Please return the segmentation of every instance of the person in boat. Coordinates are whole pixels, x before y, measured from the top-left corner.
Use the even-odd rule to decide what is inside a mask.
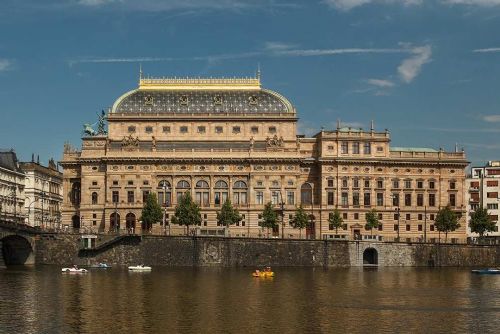
[[[270,268],[269,266],[265,268],[266,273],[267,272],[271,272],[271,266]]]
[[[255,275],[260,275],[260,270],[258,269],[255,270]]]
[[[73,268],[77,270],[78,270],[78,266],[76,265],[77,264],[73,265]]]

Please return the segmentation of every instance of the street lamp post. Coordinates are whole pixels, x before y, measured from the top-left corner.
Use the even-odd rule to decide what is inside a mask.
[[[164,232],[166,235],[167,227],[166,215],[167,213],[167,194],[168,186],[166,181],[163,182],[164,190],[164,214],[163,218],[164,228]],[[169,226],[169,235],[170,233],[170,224]]]
[[[281,201],[280,205],[281,209],[281,230],[282,228],[281,238],[284,239],[284,207],[285,203],[283,198],[281,190],[279,190]]]
[[[17,207],[16,209],[17,203],[17,186],[13,186],[12,191],[12,195],[14,202],[14,223],[17,223]]]
[[[398,195],[392,194],[391,197],[393,199],[393,206],[396,206],[394,205],[395,203],[397,207],[395,209],[395,211],[397,215],[397,242],[401,241],[400,240],[400,216],[399,197],[399,193]],[[394,201],[397,197],[397,201],[398,202],[394,203],[396,201]]]

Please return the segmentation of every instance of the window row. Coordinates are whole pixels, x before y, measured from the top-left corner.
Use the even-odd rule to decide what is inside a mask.
[[[432,207],[436,207],[436,194],[427,194],[428,200],[426,205],[424,202],[424,194],[416,194],[416,204],[413,199],[414,198],[413,194],[409,193],[403,195],[403,202],[400,201],[400,194],[396,193],[391,194],[392,206],[398,207],[404,204],[404,206],[411,206],[415,205],[419,207],[427,206]],[[372,193],[363,193],[355,192],[351,194],[351,205],[356,206],[364,205],[365,206],[372,206]],[[349,207],[349,193],[345,192],[341,193],[340,203],[342,207]],[[335,200],[335,191],[327,191],[327,205],[336,205]],[[384,193],[376,193],[376,200],[375,202],[376,206],[384,206]],[[456,206],[456,194],[450,193],[448,196],[449,202],[448,204],[453,207]]]
[[[190,132],[190,126],[179,126],[178,132],[182,134],[186,134]],[[201,134],[207,133],[207,126],[196,126],[196,133]],[[232,126],[232,134],[238,134],[242,132],[241,126]],[[219,133],[224,133],[224,126],[214,126],[214,133],[221,134]],[[278,129],[274,126],[269,126],[266,131],[270,134],[276,134]],[[162,126],[162,133],[169,134],[172,130],[172,126]],[[259,134],[259,126],[252,126],[249,131],[253,134]],[[143,129],[145,133],[153,133],[154,130],[152,126],[147,126]],[[137,126],[128,126],[128,133],[135,133],[137,130]]]
[[[401,189],[401,185],[403,185],[405,189],[413,189],[413,180],[409,179],[405,180],[394,179],[396,180],[392,180],[392,188],[397,189]],[[372,184],[370,179],[352,178],[352,188],[360,188],[361,183],[364,188],[369,188]],[[341,187],[345,188],[349,188],[349,179],[346,177],[341,179]],[[424,180],[417,180],[415,184],[417,189],[424,189]],[[384,188],[384,180],[375,180],[375,184],[376,188]],[[431,179],[428,183],[428,189],[435,189],[435,181]],[[327,187],[334,187],[334,179],[327,179]],[[449,189],[453,190],[456,189],[456,182],[453,181],[449,183]]]

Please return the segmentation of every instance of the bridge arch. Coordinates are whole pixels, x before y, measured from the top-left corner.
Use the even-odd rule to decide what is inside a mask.
[[[22,236],[15,234],[7,235],[0,239],[1,258],[6,266],[13,265],[30,265],[35,263],[35,259],[34,254],[33,247],[29,240]]]
[[[363,265],[378,265],[378,252],[375,248],[369,247],[370,248],[366,248],[363,253]]]

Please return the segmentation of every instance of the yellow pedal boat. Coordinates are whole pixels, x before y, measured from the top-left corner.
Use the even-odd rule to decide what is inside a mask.
[[[269,277],[274,277],[274,272],[270,271],[271,270],[259,271],[261,270],[257,270],[252,273],[253,278],[254,277],[266,278]]]

